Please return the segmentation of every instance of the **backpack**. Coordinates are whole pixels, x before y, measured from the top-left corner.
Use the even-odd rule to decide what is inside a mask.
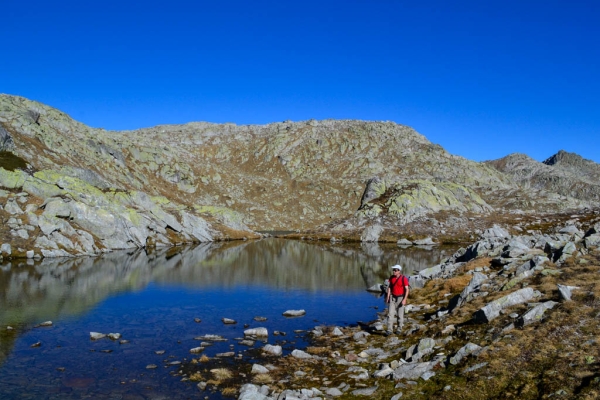
[[[391,290],[391,295],[395,297],[402,296],[404,296],[405,292],[405,288],[407,285],[410,289],[409,281],[408,278],[404,275],[400,275],[399,279],[395,280],[394,284],[393,282],[392,284],[392,278],[394,277],[390,277],[389,281],[389,285]],[[396,286],[399,282],[400,284],[400,293],[397,295],[394,294],[394,290]]]

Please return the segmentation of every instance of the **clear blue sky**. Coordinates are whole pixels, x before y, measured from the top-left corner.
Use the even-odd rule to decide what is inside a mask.
[[[19,95],[56,107],[88,125],[118,130],[197,121],[261,124],[286,120],[335,119],[389,120],[410,126],[450,152],[477,161],[499,158],[514,152],[523,152],[540,161],[563,149],[600,163],[600,1],[512,1],[463,0],[399,1],[386,0],[302,1],[130,1],[126,0],[22,1],[5,0],[2,5],[0,75],[0,92]]]

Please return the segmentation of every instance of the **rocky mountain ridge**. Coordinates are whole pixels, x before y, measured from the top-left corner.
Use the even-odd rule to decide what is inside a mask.
[[[500,160],[480,163],[450,154],[409,127],[390,122],[335,120],[291,122],[244,126],[198,122],[181,125],[166,125],[132,131],[110,131],[89,127],[48,106],[16,96],[0,95],[0,151],[7,157],[0,157],[0,185],[8,190],[3,197],[3,218],[7,221],[17,215],[5,211],[10,199],[23,201],[22,206],[38,217],[47,212],[46,205],[81,201],[77,192],[95,193],[85,208],[106,215],[117,215],[124,236],[114,242],[106,232],[91,231],[82,220],[90,217],[71,208],[67,215],[49,215],[64,221],[74,221],[73,229],[91,233],[96,252],[108,249],[172,244],[180,242],[259,237],[253,231],[295,231],[338,240],[395,241],[402,237],[468,238],[493,221],[509,216],[536,216],[542,213],[565,213],[597,207],[600,196],[600,182],[597,163],[563,152],[543,164],[522,155],[512,155]],[[24,230],[35,236],[62,232],[56,223],[44,233],[35,222],[14,220],[12,229],[1,232],[3,242],[13,242]],[[62,243],[56,243],[56,249],[72,254]],[[212,233],[196,235],[199,226]]]

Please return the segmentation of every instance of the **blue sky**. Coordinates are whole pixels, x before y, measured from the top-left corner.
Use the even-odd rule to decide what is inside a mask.
[[[118,130],[197,121],[261,124],[286,120],[339,119],[388,120],[410,126],[450,152],[477,161],[499,158],[514,152],[525,153],[540,161],[563,149],[600,163],[600,1],[445,1],[346,0],[342,1],[112,1],[33,1],[6,1],[2,4],[0,80],[0,92],[23,96],[56,107],[88,125]]]

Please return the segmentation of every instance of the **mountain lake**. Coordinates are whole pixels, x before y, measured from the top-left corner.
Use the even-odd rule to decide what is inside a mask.
[[[295,349],[306,349],[308,334],[316,325],[345,326],[371,321],[385,308],[383,299],[366,289],[389,277],[391,265],[402,264],[406,276],[437,264],[454,253],[457,247],[401,248],[393,244],[362,243],[358,244],[301,241],[267,238],[262,240],[209,243],[191,247],[179,247],[111,253],[97,257],[88,257],[6,261],[0,265],[0,399],[179,399],[196,398],[221,399],[222,395],[209,386],[201,392],[196,383],[176,374],[182,364],[201,356],[189,352],[200,345],[199,335],[219,335],[227,340],[211,342],[201,353],[212,359],[219,353],[234,352],[234,356],[228,358],[230,364],[259,362],[250,354],[267,343],[282,345],[284,356]],[[269,337],[250,346],[239,344],[246,328],[266,327]],[[120,339],[91,339],[90,332],[119,333]],[[306,310],[305,316],[289,318],[282,315],[286,310]],[[236,324],[224,324],[223,318],[234,319]]]

